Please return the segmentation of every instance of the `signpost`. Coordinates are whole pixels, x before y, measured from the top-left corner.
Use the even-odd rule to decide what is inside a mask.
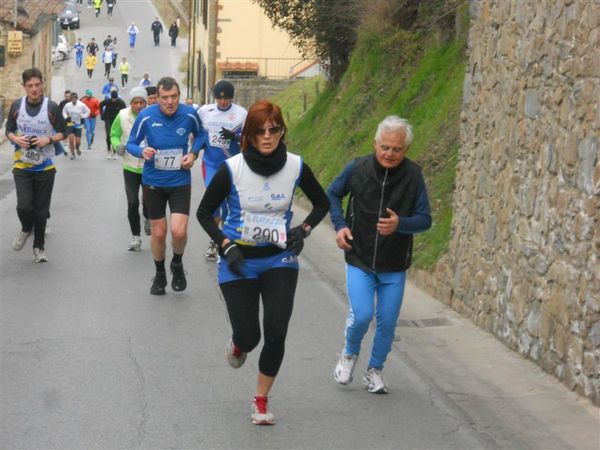
[[[8,55],[20,55],[23,50],[23,35],[22,31],[8,31],[8,40],[7,38],[8,46]]]

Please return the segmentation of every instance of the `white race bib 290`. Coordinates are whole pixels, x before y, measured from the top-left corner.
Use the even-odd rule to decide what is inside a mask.
[[[284,249],[286,248],[286,222],[284,217],[268,215],[257,213],[252,213],[246,212],[244,219],[243,229],[241,237],[243,241],[254,243],[270,243]]]
[[[156,169],[163,170],[181,170],[181,162],[183,155],[183,149],[165,149],[163,150],[157,150],[154,156],[154,165]]]

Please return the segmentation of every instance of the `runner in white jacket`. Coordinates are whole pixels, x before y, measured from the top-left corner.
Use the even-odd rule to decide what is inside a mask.
[[[77,155],[81,155],[80,145],[81,143],[82,127],[82,123],[90,114],[90,109],[82,102],[78,98],[78,94],[75,92],[71,92],[70,97],[71,101],[64,106],[62,113],[67,123],[67,134],[71,156],[71,160],[75,160],[75,151]]]

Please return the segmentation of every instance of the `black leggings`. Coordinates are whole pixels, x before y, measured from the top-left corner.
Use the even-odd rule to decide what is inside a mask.
[[[111,136],[112,120],[111,122],[105,121],[105,130],[106,136],[107,150],[109,153],[113,153],[114,151],[112,147],[111,140]]]
[[[128,210],[127,214],[132,235],[136,236],[140,236],[141,230],[139,210],[139,194],[142,181],[142,174],[135,173],[124,169],[123,172],[124,176],[125,188],[128,206]],[[143,216],[148,219],[148,214],[145,205],[142,205]]]
[[[228,282],[219,285],[226,303],[233,332],[232,341],[244,352],[250,352],[259,344],[261,337],[259,314],[259,303],[262,296],[263,308],[264,343],[259,360],[259,369],[262,374],[272,377],[276,376],[280,368],[285,352],[285,342],[288,326],[292,311],[298,275],[298,269],[276,268],[265,271],[258,279],[247,279]]]

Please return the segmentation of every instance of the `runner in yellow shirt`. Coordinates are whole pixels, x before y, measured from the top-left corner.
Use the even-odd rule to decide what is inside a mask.
[[[87,71],[88,79],[92,80],[93,71],[97,62],[97,58],[94,54],[90,53],[88,53],[85,59],[85,63]]]
[[[120,64],[119,65],[119,70],[121,74],[121,79],[122,87],[126,86],[128,82],[128,75],[131,67],[129,62],[127,61],[125,57],[123,57]]]

